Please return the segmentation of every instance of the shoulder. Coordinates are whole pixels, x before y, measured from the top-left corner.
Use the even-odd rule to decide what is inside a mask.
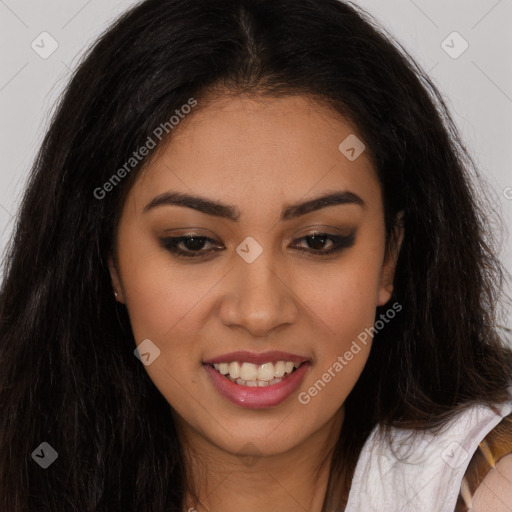
[[[487,512],[491,510],[495,512],[509,512],[512,508],[512,452],[500,459],[496,464],[495,468],[491,469],[477,488],[472,500],[472,512]]]
[[[470,462],[462,483],[458,510],[466,510],[471,509],[472,512],[487,512],[491,510],[495,512],[509,512],[512,508],[512,414],[509,414],[483,439]],[[464,502],[465,507],[461,506]]]

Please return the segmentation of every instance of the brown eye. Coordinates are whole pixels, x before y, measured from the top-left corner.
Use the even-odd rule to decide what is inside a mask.
[[[305,252],[309,252],[316,255],[325,255],[330,254],[352,247],[355,242],[355,232],[354,232],[347,236],[332,235],[327,233],[314,233],[300,238],[299,241],[305,240],[309,248],[303,249],[299,248],[298,250]],[[326,249],[324,247],[327,241],[331,241],[331,247]]]
[[[215,244],[216,242],[210,238],[203,236],[182,236],[180,237],[174,237],[163,239],[161,240],[161,244],[165,249],[178,256],[193,257],[203,256],[211,252],[211,250],[204,251],[202,250],[207,242]],[[180,244],[184,249],[180,248]]]

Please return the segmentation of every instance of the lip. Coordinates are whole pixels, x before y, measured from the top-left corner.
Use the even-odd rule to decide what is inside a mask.
[[[240,407],[256,409],[274,407],[280,404],[290,397],[299,386],[312,363],[306,361],[298,368],[294,372],[283,377],[282,381],[271,386],[261,387],[249,387],[236,384],[231,381],[212,367],[210,361],[202,365],[218,392],[232,403]],[[271,353],[266,353],[263,362],[272,361],[266,357]],[[227,362],[217,357],[214,361]],[[238,360],[235,358],[229,361]],[[281,358],[282,353],[278,353]],[[232,357],[233,353],[228,356]],[[292,359],[284,359],[289,361]]]
[[[203,361],[206,364],[213,364],[228,363],[236,361],[243,362],[247,362],[260,365],[268,362],[281,361],[286,361],[303,363],[310,360],[306,357],[280,351],[269,351],[262,353],[258,353],[246,351],[237,351],[218,356],[214,358]]]

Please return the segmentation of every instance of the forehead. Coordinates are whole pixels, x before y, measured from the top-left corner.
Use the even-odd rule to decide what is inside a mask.
[[[201,102],[193,113],[184,118],[173,132],[171,138],[160,147],[135,184],[134,192],[147,199],[168,189],[179,190],[217,197],[226,197],[249,206],[261,207],[266,200],[275,202],[276,197],[283,199],[287,196],[296,199],[328,189],[348,189],[366,196],[371,203],[373,195],[380,193],[375,170],[367,150],[354,160],[350,160],[340,148],[344,141],[356,141],[360,139],[354,126],[331,108],[310,97],[299,95],[276,98],[235,95],[225,95]]]

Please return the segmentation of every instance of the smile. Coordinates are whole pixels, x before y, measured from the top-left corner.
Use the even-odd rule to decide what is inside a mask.
[[[229,363],[216,363],[210,365],[219,373],[238,385],[249,387],[262,387],[271,386],[282,382],[284,376],[292,373],[302,364],[298,362],[284,361],[267,362],[259,365],[253,363],[233,361]]]

